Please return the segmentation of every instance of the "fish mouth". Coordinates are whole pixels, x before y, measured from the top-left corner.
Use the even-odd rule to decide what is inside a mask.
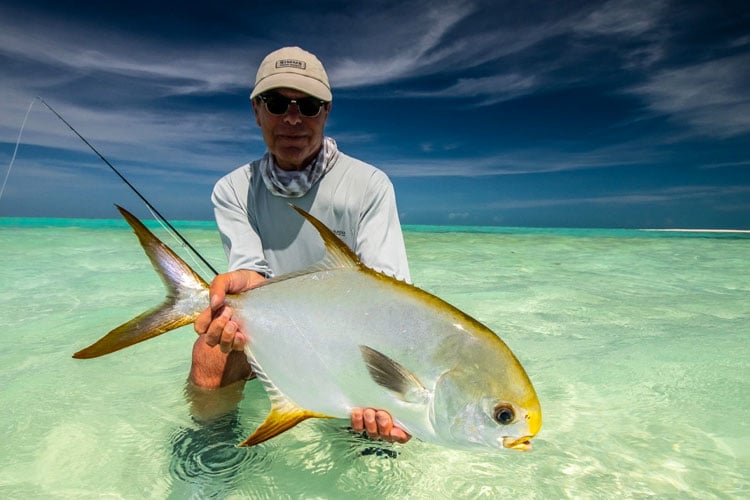
[[[508,449],[512,449],[522,451],[529,451],[532,447],[530,440],[531,436],[525,436],[520,438],[506,437],[503,438],[502,443],[503,447]]]

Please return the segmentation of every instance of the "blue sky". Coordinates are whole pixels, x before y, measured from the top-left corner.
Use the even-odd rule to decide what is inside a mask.
[[[464,1],[284,2],[273,8],[270,2],[107,2],[0,2],[0,165],[3,179],[27,108],[36,94],[42,96],[107,157],[169,219],[211,219],[210,191],[214,182],[227,171],[262,155],[265,149],[247,98],[260,60],[272,49],[297,44],[317,54],[328,70],[335,98],[326,133],[336,139],[341,150],[382,168],[394,181],[403,224],[587,227],[711,228],[750,229],[750,11],[743,2],[635,1]],[[117,217],[113,202],[140,212],[141,204],[122,182],[38,101],[33,107],[0,206],[0,216]]]

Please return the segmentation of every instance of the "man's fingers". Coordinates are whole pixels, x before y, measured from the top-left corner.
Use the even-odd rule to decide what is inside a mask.
[[[411,435],[407,434],[403,429],[397,427],[393,427],[387,440],[392,442],[401,443],[401,444],[405,443],[411,439]]]
[[[213,319],[208,326],[206,333],[206,344],[212,347],[217,345],[221,342],[225,327],[230,320],[232,315],[232,308],[224,307],[218,316],[214,315]]]
[[[194,329],[197,334],[201,335],[206,333],[210,324],[212,317],[212,312],[211,308],[205,308],[199,315],[194,323]]]
[[[392,417],[388,412],[382,410],[376,412],[376,418],[378,426],[378,431],[379,437],[390,442],[405,443],[412,437],[402,429],[394,425]]]
[[[246,335],[240,330],[238,324],[238,328],[233,340],[231,348],[232,350],[243,351],[246,344],[248,340]]]
[[[376,412],[373,408],[368,408],[364,410],[363,417],[365,430],[370,438],[378,438],[378,427],[376,419]]]
[[[227,288],[231,282],[227,274],[222,274],[217,276],[216,276],[209,286],[210,308],[216,312],[224,304]]]
[[[220,348],[222,352],[227,353],[231,351],[233,346],[234,339],[238,329],[238,325],[233,321],[228,321],[223,329],[220,340]]]
[[[353,431],[358,432],[366,432],[368,437],[372,439],[383,439],[390,442],[405,443],[411,439],[411,436],[402,429],[394,425],[391,414],[384,410],[378,410],[371,408],[353,408],[351,414],[351,426]]]
[[[352,410],[351,417],[351,426],[354,432],[363,432],[365,429],[364,425],[363,410],[362,408],[356,408]]]
[[[393,422],[391,416],[387,412],[383,411],[377,411],[375,415],[377,426],[377,433],[380,437],[385,438],[389,438],[391,434],[393,427]]]

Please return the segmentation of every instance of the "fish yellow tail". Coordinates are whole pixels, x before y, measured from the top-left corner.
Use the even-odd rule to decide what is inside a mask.
[[[178,256],[143,225],[137,218],[121,207],[117,206],[119,211],[133,229],[150,261],[162,280],[167,290],[167,296],[162,304],[145,312],[111,331],[93,344],[75,353],[74,358],[84,359],[98,357],[124,348],[194,322],[200,312],[208,306],[208,284],[197,274]]]

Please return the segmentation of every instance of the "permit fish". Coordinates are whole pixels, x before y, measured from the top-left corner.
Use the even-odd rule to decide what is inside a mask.
[[[270,279],[244,293],[226,297],[249,338],[244,352],[271,400],[271,410],[264,422],[239,446],[252,446],[273,438],[308,418],[348,418],[354,407],[373,407],[389,411],[396,424],[420,440],[458,449],[531,449],[531,439],[539,432],[542,420],[541,405],[527,373],[505,343],[488,327],[443,300],[419,288],[364,266],[351,249],[320,221],[298,207],[290,205],[317,229],[326,247],[326,257],[315,266],[293,274]],[[167,288],[166,301],[118,327],[88,347],[74,354],[75,358],[96,358],[191,323],[209,304],[208,284],[129,212],[118,206],[118,210],[132,227],[150,261]]]

